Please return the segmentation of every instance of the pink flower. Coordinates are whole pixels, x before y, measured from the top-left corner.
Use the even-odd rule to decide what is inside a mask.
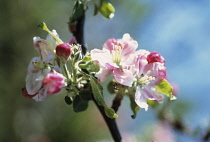
[[[144,108],[146,111],[148,108],[147,99],[155,101],[162,101],[163,99],[162,95],[159,94],[155,86],[159,84],[161,80],[166,78],[166,70],[165,65],[164,67],[165,62],[164,58],[156,52],[149,53],[148,51],[144,50],[139,50],[138,52],[137,50],[138,56],[136,62],[136,72],[134,73],[137,79],[137,86],[135,96],[135,101],[139,107]]]
[[[133,65],[135,60],[135,50],[137,49],[138,45],[137,41],[133,40],[130,36],[129,34],[124,34],[122,39],[118,39],[112,38],[107,40],[103,46],[103,49],[101,50],[97,49],[93,49],[91,52],[91,56],[94,61],[98,62],[101,66],[101,70],[96,75],[101,82],[105,81],[107,77],[111,72],[115,78],[119,76],[117,74],[121,75],[126,76],[126,73],[130,74],[130,73],[123,70],[123,68],[129,65]],[[130,86],[132,85],[128,83],[127,85]]]
[[[64,81],[64,77],[62,74],[58,73],[51,73],[49,68],[43,70],[43,71],[34,67],[32,64],[33,61],[36,60],[36,56],[35,59],[34,57],[29,65],[28,72],[26,79],[26,87],[22,89],[22,92],[25,97],[32,98],[36,100],[37,101],[41,101],[45,99],[47,95],[51,95],[60,92],[65,83]]]
[[[38,37],[33,37],[34,42],[34,46],[40,55],[40,57],[33,57],[28,67],[26,79],[26,86],[22,90],[24,96],[35,99],[37,101],[41,101],[48,95],[54,94],[58,92],[60,87],[58,83],[52,82],[55,84],[43,84],[43,79],[48,76],[49,73],[54,72],[59,72],[61,71],[59,67],[58,66],[54,66],[54,68],[50,67],[49,67],[48,63],[53,64],[55,52],[55,49],[57,44],[53,37],[49,34],[46,39],[47,40],[44,40]],[[57,81],[60,76],[64,82],[64,78],[61,74],[57,73],[53,73],[57,75]],[[52,31],[56,36],[57,34],[55,30]],[[61,82],[60,85],[62,84]],[[54,85],[56,84],[57,86]]]

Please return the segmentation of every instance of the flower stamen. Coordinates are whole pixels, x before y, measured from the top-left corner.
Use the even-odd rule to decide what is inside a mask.
[[[113,62],[119,65],[121,61],[121,56],[122,58],[121,54],[123,45],[122,46],[116,45],[115,46],[112,42],[113,48],[112,52],[111,50],[113,57]]]
[[[137,79],[137,84],[141,86],[142,87],[144,86],[142,85],[147,85],[151,82],[149,81],[155,80],[155,77],[153,77],[149,75],[151,73],[150,69],[146,74],[141,74],[140,78]]]

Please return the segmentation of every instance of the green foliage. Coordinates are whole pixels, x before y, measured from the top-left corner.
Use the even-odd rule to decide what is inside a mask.
[[[175,100],[176,98],[176,97],[172,95],[172,91],[173,87],[171,86],[167,80],[163,79],[157,86],[156,84],[156,88],[158,91],[159,92],[169,97],[171,101],[172,100]]]
[[[70,19],[71,22],[74,22],[78,20],[79,18],[80,20],[80,17],[84,15],[85,9],[83,2],[82,2],[79,0],[77,1],[76,2],[74,6],[72,15]]]
[[[73,101],[73,108],[74,112],[80,112],[86,110],[88,106],[88,101],[92,99],[91,98],[89,90],[81,90],[79,93],[79,95],[76,95]]]
[[[139,111],[140,107],[136,104],[134,97],[134,95],[129,95],[130,101],[130,107],[133,112],[133,115],[130,116],[134,119],[135,119],[138,111]]]
[[[111,94],[115,94],[115,85],[116,83],[112,81],[114,80],[112,80],[108,83],[107,88],[109,93]]]
[[[105,112],[106,115],[111,118],[114,118],[118,117],[118,116],[113,109],[105,106],[104,108]]]
[[[111,3],[105,0],[101,0],[101,2],[99,10],[102,15],[106,18],[110,19],[114,17],[115,8],[114,7]]]
[[[73,101],[73,99],[71,97],[67,96],[65,96],[65,99],[64,97],[66,104],[71,105]]]
[[[98,104],[99,105],[104,107],[104,110],[107,116],[111,118],[115,118],[119,116],[114,112],[114,110],[113,109],[108,107],[105,102],[103,96],[103,88],[99,82],[93,77],[91,75],[90,80],[90,82],[92,90],[93,95],[95,99]]]
[[[80,64],[79,63],[79,67],[82,69],[85,69],[89,72],[98,72],[100,70],[100,66],[97,62],[93,61],[89,61],[88,63]]]

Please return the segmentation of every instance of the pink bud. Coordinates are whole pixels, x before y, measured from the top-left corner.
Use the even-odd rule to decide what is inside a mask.
[[[76,38],[72,36],[71,35],[69,42],[69,44],[76,44],[77,42]]]
[[[165,65],[165,59],[157,52],[151,52],[147,57],[147,59],[148,63],[152,63],[157,62],[164,63]]]
[[[56,50],[56,54],[59,56],[67,57],[68,58],[70,56],[71,52],[71,45],[70,47],[69,43],[64,43],[57,45]]]
[[[45,89],[47,89],[47,94],[50,95],[60,92],[64,84],[65,84],[63,75],[58,73],[48,73],[42,81],[42,84]]]

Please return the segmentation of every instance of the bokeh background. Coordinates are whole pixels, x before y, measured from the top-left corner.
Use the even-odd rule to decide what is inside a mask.
[[[57,96],[50,96],[44,101],[38,103],[31,99],[25,98],[21,95],[21,89],[25,84],[26,69],[31,58],[38,55],[33,48],[32,38],[35,36],[46,37],[47,33],[37,28],[36,25],[44,21],[50,29],[56,29],[62,40],[68,42],[71,35],[68,30],[67,22],[68,23],[74,1],[72,0],[35,0],[1,0],[0,5],[0,94],[0,142],[107,142],[112,141],[111,137],[102,117],[92,101],[90,102],[87,111],[80,113],[73,112],[72,107],[64,103],[64,93]],[[124,33],[129,33],[139,44],[139,49],[145,49],[159,52],[165,57],[169,80],[178,86],[178,100],[170,104],[182,117],[184,123],[193,129],[201,129],[202,132],[210,125],[210,97],[209,93],[210,83],[209,79],[210,63],[210,0],[175,0],[168,1],[166,0],[122,0],[112,1],[116,9],[115,16],[112,20],[104,19],[101,15],[93,16],[93,5],[90,4],[87,13],[85,31],[86,41],[89,49],[96,48],[102,48],[102,44],[110,37],[121,38]],[[120,130],[126,142],[149,142],[156,139],[159,142],[198,142],[200,138],[199,135],[193,138],[185,134],[180,133],[161,123],[157,120],[155,111],[150,108],[147,112],[140,110],[135,120],[130,117],[132,113],[129,107],[129,99],[125,98],[119,111],[119,117],[117,121]],[[110,106],[113,96],[107,94],[105,89],[105,98]]]

